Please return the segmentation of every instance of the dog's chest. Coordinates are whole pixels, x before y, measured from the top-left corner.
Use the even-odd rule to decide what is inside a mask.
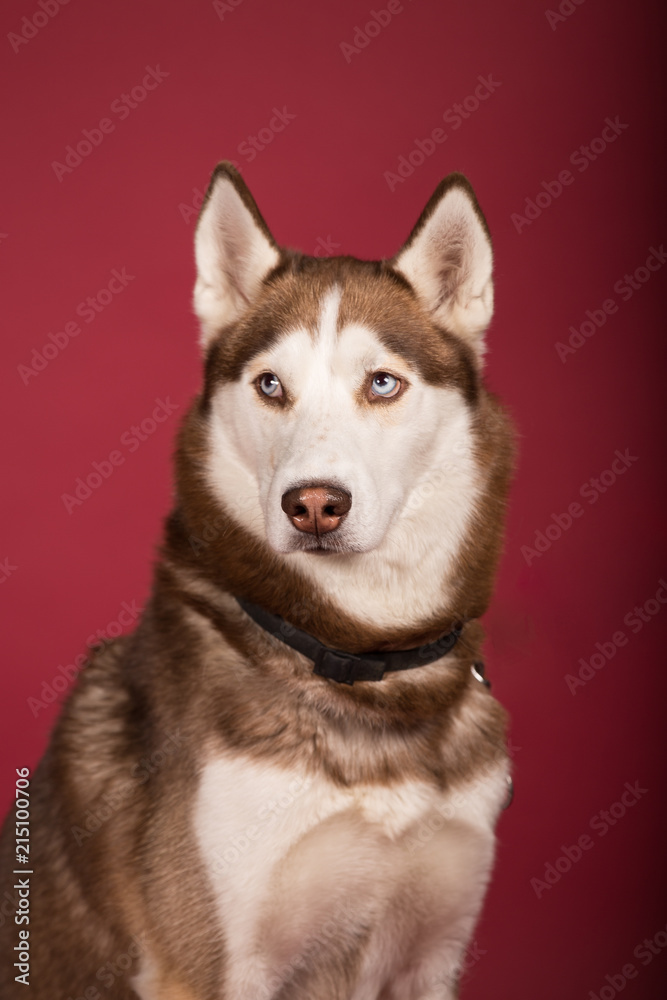
[[[471,917],[476,916],[493,855],[493,829],[503,796],[504,774],[495,769],[472,787],[447,796],[423,782],[341,788],[327,780],[230,755],[211,760],[203,770],[193,817],[196,839],[212,886],[227,957],[226,984],[230,997],[258,997],[270,982],[286,982],[322,962],[350,962],[351,942],[356,942],[356,976],[378,988],[393,960],[401,962],[399,942],[416,935],[422,925],[439,929],[464,948]],[[366,942],[361,952],[358,943],[363,934]]]

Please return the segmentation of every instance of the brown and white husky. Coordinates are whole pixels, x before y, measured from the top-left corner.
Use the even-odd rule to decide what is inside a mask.
[[[441,182],[399,254],[381,262],[342,257],[316,259],[278,246],[237,170],[222,162],[213,175],[197,227],[195,304],[205,357],[204,384],[181,428],[176,461],[177,500],[166,529],[152,594],[137,631],[95,649],[64,709],[44,758],[30,783],[30,876],[17,875],[15,816],[5,824],[2,854],[1,997],[40,1000],[434,1000],[457,997],[459,974],[489,880],[494,854],[494,828],[509,791],[504,712],[489,692],[480,662],[481,616],[490,598],[512,461],[512,434],[508,419],[482,380],[484,334],[493,313],[492,252],[487,225],[467,179],[454,173]]]

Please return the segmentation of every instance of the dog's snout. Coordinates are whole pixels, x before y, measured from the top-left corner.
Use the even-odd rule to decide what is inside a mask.
[[[352,500],[350,494],[339,488],[326,485],[296,488],[286,492],[282,497],[281,506],[290,520],[298,530],[317,535],[328,533],[338,528],[342,520],[351,508]]]

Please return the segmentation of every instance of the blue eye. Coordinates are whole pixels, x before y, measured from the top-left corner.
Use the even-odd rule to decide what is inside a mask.
[[[281,397],[283,394],[282,384],[276,375],[270,372],[265,372],[258,378],[257,383],[262,393],[273,398]]]
[[[388,398],[395,396],[399,391],[401,387],[399,379],[389,373],[383,371],[374,373],[371,384],[371,394],[377,396]]]

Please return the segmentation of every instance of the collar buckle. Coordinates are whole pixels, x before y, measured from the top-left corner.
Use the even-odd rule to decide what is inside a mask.
[[[373,661],[348,653],[339,652],[322,646],[317,650],[314,661],[314,674],[351,686],[358,680],[381,680],[384,674],[384,664],[380,661]]]

